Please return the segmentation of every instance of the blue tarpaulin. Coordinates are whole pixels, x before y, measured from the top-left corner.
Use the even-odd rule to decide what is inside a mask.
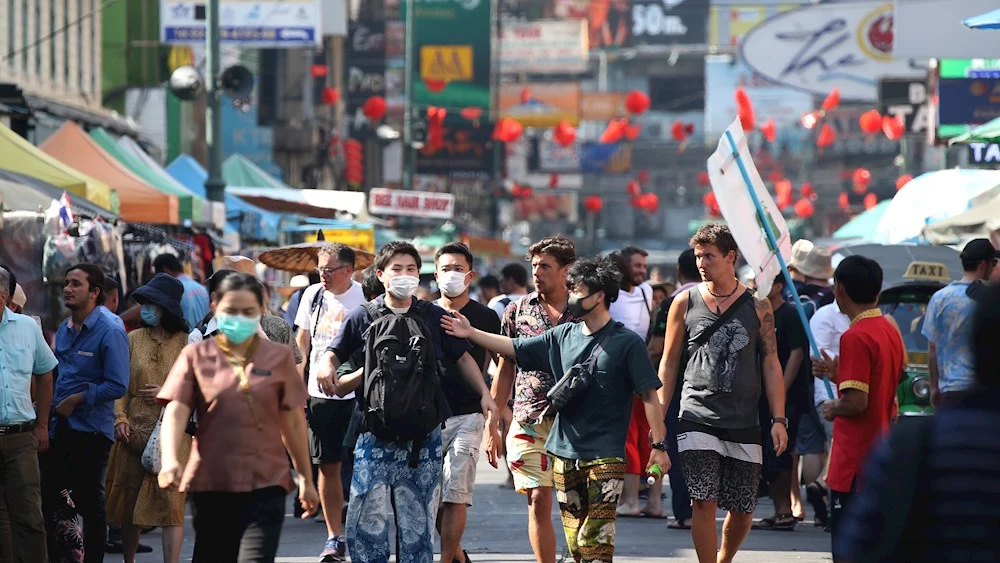
[[[226,193],[225,198],[227,223],[239,232],[242,239],[272,243],[279,243],[279,230],[283,215],[268,211],[248,203],[235,195]],[[194,159],[188,155],[181,155],[166,168],[167,172],[187,188],[204,197],[206,193],[204,185],[208,175],[204,168]]]

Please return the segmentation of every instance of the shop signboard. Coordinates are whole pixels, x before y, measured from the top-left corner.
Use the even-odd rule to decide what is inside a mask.
[[[348,30],[348,35],[344,44],[344,77],[343,81],[345,109],[350,136],[357,136],[359,130],[366,126],[367,120],[362,113],[362,107],[371,96],[386,96],[386,41],[385,24],[381,22],[351,21]]]
[[[968,144],[969,162],[977,164],[987,164],[1000,165],[1000,143],[970,142]]]
[[[448,220],[452,219],[454,215],[454,196],[449,193],[438,193],[380,188],[374,188],[370,190],[369,201],[369,213],[378,216],[407,216]]]
[[[743,60],[759,74],[773,81],[819,96],[825,96],[835,87],[840,90],[841,98],[846,101],[877,101],[877,79],[882,76],[910,77],[926,75],[926,69],[907,60],[893,59],[893,4],[867,1],[849,1],[809,5],[773,16],[751,30],[742,41],[740,53]]]
[[[577,73],[586,72],[588,68],[588,52],[586,20],[557,20],[513,23],[508,23],[501,26],[500,37],[500,68],[502,73]]]
[[[312,46],[322,42],[321,0],[280,0],[270,1],[248,0],[221,0],[219,9],[220,25],[219,35],[222,43],[239,44],[256,48],[294,48]],[[160,5],[160,40],[167,44],[204,44],[206,37],[206,3],[187,0],[161,0]]]
[[[370,252],[375,252],[375,242],[374,227],[360,229],[326,229],[322,230],[326,242],[344,244],[353,248]],[[305,242],[315,242],[318,240],[316,234],[310,234],[305,236]]]
[[[933,94],[930,115],[930,121],[935,124],[933,142],[940,142],[962,134],[973,127],[984,124],[1000,116],[1000,59],[942,59],[937,61],[931,80]]]
[[[445,124],[442,129],[442,145],[434,150],[428,144],[418,151],[415,157],[417,174],[447,176],[454,178],[462,177],[468,179],[485,179],[491,177],[494,165],[493,144],[491,140],[492,123],[480,123],[478,127],[472,124],[454,122]]]
[[[579,124],[580,88],[577,82],[561,82],[559,83],[539,83],[503,84],[500,89],[499,113],[501,117],[508,117],[516,120],[526,127],[552,127],[565,120],[572,125]]]
[[[588,121],[601,121],[606,122],[619,117],[627,115],[627,110],[625,106],[626,93],[602,92],[580,92],[579,115],[581,120]]]
[[[879,112],[884,115],[896,116],[904,120],[906,131],[912,133],[925,132],[929,125],[928,84],[926,78],[881,78],[878,85]]]
[[[632,45],[670,45],[674,44],[695,45],[704,45],[707,39],[707,27],[710,4],[710,0],[632,0],[632,20],[631,41]]]

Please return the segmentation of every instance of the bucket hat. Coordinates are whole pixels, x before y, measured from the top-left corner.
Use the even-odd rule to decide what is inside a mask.
[[[185,317],[181,307],[181,300],[184,294],[184,288],[182,283],[168,274],[158,273],[145,285],[138,288],[133,292],[133,299],[141,305],[146,304],[153,304],[162,308],[164,312],[170,314],[183,321]]]
[[[834,273],[831,254],[828,249],[814,245],[810,240],[800,239],[792,247],[792,255],[788,266],[795,269],[807,277],[824,280],[830,279]]]

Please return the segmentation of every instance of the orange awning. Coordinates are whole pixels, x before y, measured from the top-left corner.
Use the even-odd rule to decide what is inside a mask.
[[[161,193],[147,184],[101,148],[74,122],[68,121],[39,146],[43,151],[64,163],[88,175],[107,183],[116,192],[120,203],[120,215],[125,221],[155,224],[179,224],[177,197]]]

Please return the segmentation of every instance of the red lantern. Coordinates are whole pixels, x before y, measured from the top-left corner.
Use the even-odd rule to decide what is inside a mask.
[[[600,197],[595,195],[591,195],[586,197],[584,201],[584,205],[587,211],[591,213],[596,213],[600,211],[603,207],[603,201]]]
[[[771,171],[768,176],[768,180],[773,183],[779,182],[784,179],[784,175],[781,171],[776,169]]]
[[[886,115],[882,118],[881,129],[889,140],[897,140],[901,138],[905,131],[905,126],[901,119],[895,116]]]
[[[639,197],[641,193],[641,186],[639,182],[635,180],[631,180],[628,184],[626,189],[628,194],[633,197]]]
[[[836,134],[832,127],[828,124],[823,124],[823,125],[817,138],[816,143],[817,147],[822,148],[831,146],[836,141]]]
[[[449,82],[442,80],[434,80],[426,78],[425,77],[424,82],[428,90],[432,93],[438,93],[444,90]]]
[[[671,129],[671,135],[673,139],[682,144],[687,139],[687,135],[684,128],[684,125],[681,121],[677,120],[673,122]]]
[[[862,114],[859,118],[859,126],[863,132],[869,135],[877,134],[882,128],[882,118],[878,111],[873,109]]]
[[[864,205],[866,209],[871,209],[878,204],[878,198],[876,194],[872,193],[868,193],[864,199]]]
[[[809,182],[805,182],[801,187],[801,191],[802,197],[808,198],[812,200],[816,200],[817,196],[812,184]]]
[[[770,143],[774,143],[776,139],[776,125],[774,119],[769,119],[760,126],[760,131],[764,138]]]
[[[529,186],[523,186],[522,189],[521,193],[521,197],[525,199],[528,199],[533,197],[533,190],[534,189]]]
[[[520,100],[521,104],[527,104],[531,99],[531,90],[528,88],[523,88],[520,93]]]
[[[460,110],[460,115],[464,118],[469,121],[476,122],[481,116],[483,111],[482,108],[476,107],[467,107]]]
[[[755,113],[751,102],[743,87],[738,87],[735,92],[735,98],[737,105],[737,113],[744,131],[749,132],[756,128],[755,121]]]
[[[637,124],[635,125],[627,125],[625,129],[625,138],[629,141],[635,141],[639,136],[641,132],[641,126]]]
[[[549,188],[556,188],[559,184],[559,174],[557,173],[551,173],[549,180]]]
[[[870,171],[862,167],[855,170],[852,177],[854,188],[857,193],[864,193],[871,181],[871,175]]]
[[[497,140],[507,143],[511,143],[519,138],[523,132],[523,126],[517,121],[511,118],[501,118],[496,124],[492,137]]]
[[[709,216],[714,217],[721,215],[721,210],[720,210],[716,196],[713,192],[709,191],[703,198],[703,202],[706,207],[708,211]]]
[[[428,154],[433,154],[443,147],[443,123],[447,113],[447,109],[430,106],[427,110],[427,116],[428,130],[426,148]]]
[[[649,181],[649,174],[647,170],[640,170],[637,175],[637,179],[640,184],[647,184]]]
[[[813,216],[815,212],[814,205],[810,200],[804,198],[796,202],[794,208],[795,213],[799,218],[807,219]]]
[[[523,187],[518,184],[514,184],[511,189],[511,194],[516,198],[520,198],[523,192]]]
[[[340,93],[338,88],[334,87],[324,87],[322,93],[322,103],[325,105],[335,105],[340,99]]]
[[[790,198],[793,190],[792,181],[785,179],[775,182],[775,193],[778,195],[782,195],[787,194]]]
[[[823,102],[821,107],[824,112],[828,112],[838,107],[840,100],[840,95],[839,88],[833,88]]]
[[[630,113],[638,115],[643,113],[649,109],[651,102],[649,96],[645,93],[637,90],[633,90],[626,96],[625,105]]]
[[[554,129],[553,134],[554,140],[561,146],[566,147],[574,143],[576,138],[576,129],[567,121],[563,120],[558,123]]]
[[[657,194],[653,193],[645,193],[640,196],[640,207],[651,213],[653,213],[657,211],[659,204],[659,199]]]
[[[710,183],[710,179],[709,175],[707,171],[700,171],[698,174],[698,184],[701,186],[708,186]]]
[[[775,200],[776,204],[780,210],[784,210],[791,206],[792,202],[792,196],[791,192],[778,192]]]
[[[819,112],[811,112],[809,113],[803,114],[800,120],[804,128],[812,130],[818,123],[821,117]]]
[[[373,121],[378,121],[385,115],[387,108],[387,104],[385,100],[382,96],[375,95],[368,98],[362,108],[363,114],[369,119]]]
[[[897,178],[896,183],[896,187],[897,191],[902,189],[905,185],[913,179],[913,176],[909,174],[905,174]]]
[[[688,123],[684,125],[684,129],[685,133],[689,136],[693,135],[695,130],[695,124],[693,123]]]
[[[849,194],[846,192],[841,192],[838,198],[838,202],[839,208],[845,212],[848,212],[850,209]]]
[[[324,64],[312,64],[310,67],[310,73],[313,78],[318,78],[323,77],[327,75],[327,66]]]
[[[626,119],[617,119],[609,122],[608,126],[599,139],[601,144],[612,144],[620,141],[624,135],[628,122]]]

